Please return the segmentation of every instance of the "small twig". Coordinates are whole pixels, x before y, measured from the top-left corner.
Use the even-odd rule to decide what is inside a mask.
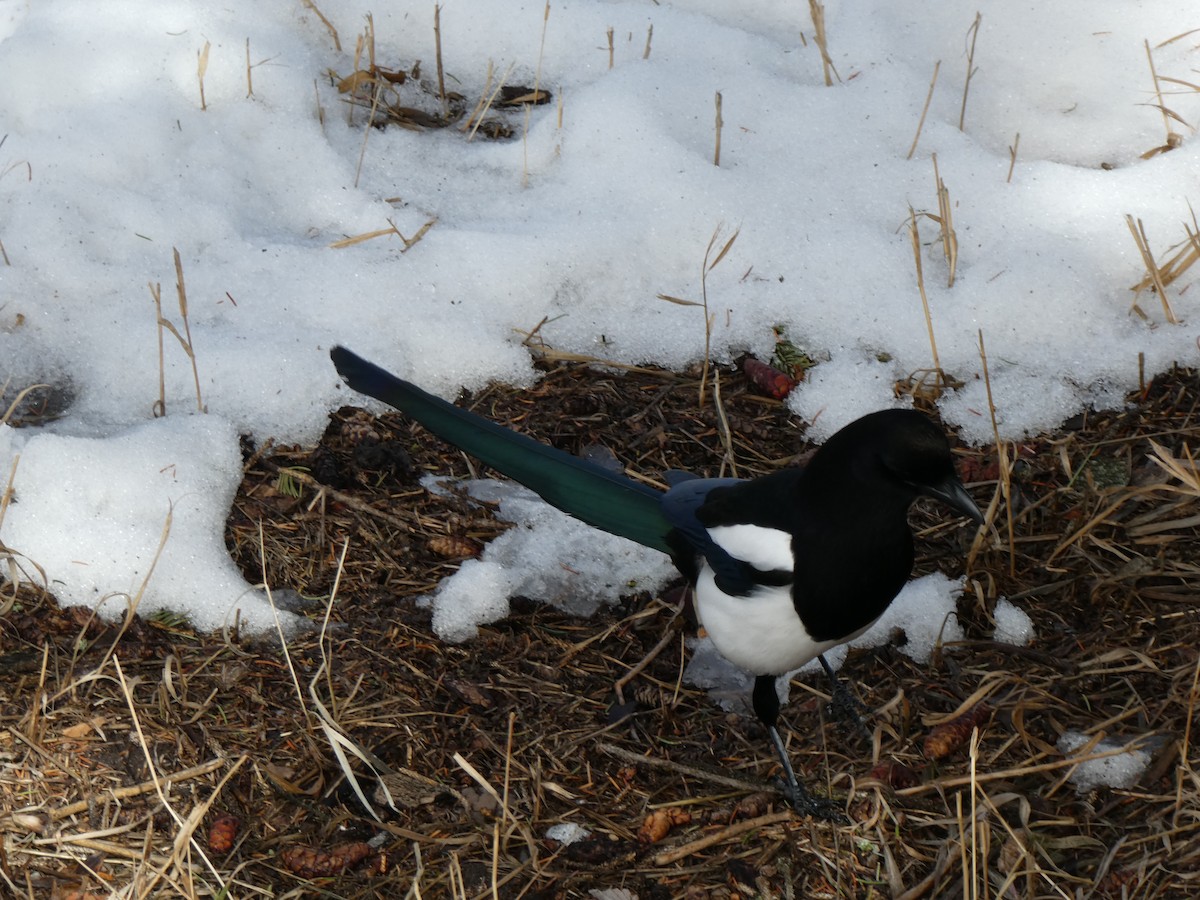
[[[431,219],[426,222],[409,238],[405,237],[389,219],[389,228],[376,230],[335,241],[328,246],[333,249],[340,249],[380,237],[394,234],[400,238],[405,246],[402,252],[406,252],[419,242],[436,222],[436,219]]]
[[[210,47],[210,42],[206,41],[202,50],[198,51],[198,62],[197,69],[202,112],[207,110],[205,95],[204,79],[208,63]]]
[[[732,430],[722,400],[720,386],[720,369],[714,369],[714,406],[717,414],[719,430],[726,457],[722,462],[722,477],[724,473],[724,464],[727,460],[729,465],[730,475],[735,478],[739,477],[734,452]]]
[[[642,59],[644,60],[648,59],[651,53],[651,45],[653,34],[653,23],[649,23],[647,36]]]
[[[596,746],[605,753],[627,762],[672,772],[679,775],[734,789],[753,793],[761,790],[762,785],[741,780],[725,774],[679,763],[658,757],[647,756],[607,742],[600,742]]]
[[[957,237],[953,225],[953,215],[948,190],[940,176],[936,153],[932,155],[941,229],[940,235],[944,254],[948,267],[948,282],[947,287],[952,287],[955,279],[957,262]]]
[[[444,120],[449,118],[449,110],[445,85],[440,24],[441,4],[435,4],[434,17],[435,59],[438,87],[438,94],[441,101]]]
[[[152,407],[152,415],[156,418],[166,416],[165,395],[165,362],[163,328],[164,320],[161,303],[161,283],[148,284],[155,308],[158,346],[159,398]]]
[[[918,286],[923,308],[932,353],[933,367],[939,380],[939,388],[942,378],[942,372],[933,329],[931,315],[923,278],[923,268],[922,264],[920,239],[916,213],[910,205],[910,221],[909,225],[915,261]]]
[[[1170,324],[1178,324],[1178,320],[1174,313],[1166,293],[1166,289],[1162,275],[1150,248],[1142,219],[1135,220],[1131,215],[1126,214],[1125,219],[1141,255],[1148,274],[1160,299],[1166,319]]]
[[[252,74],[252,70],[250,52],[250,40],[247,36],[245,43],[246,68],[247,90],[247,97],[253,97]]]
[[[551,7],[550,0],[546,0],[543,16],[543,20],[537,68],[535,74],[532,96],[536,98],[540,96],[540,85],[546,36]],[[523,163],[522,184],[527,186],[529,178],[528,157],[528,136],[534,102],[525,103],[524,118],[523,145]]]
[[[723,124],[722,113],[722,95],[719,90],[715,95],[715,135],[714,166],[720,167],[721,142]]]
[[[825,10],[823,4],[817,0],[809,0],[810,15],[814,26],[814,37],[821,57],[825,86],[832,86],[833,82],[831,74],[841,83],[841,77],[837,72],[828,51],[825,21]]]
[[[981,13],[977,12],[974,20],[967,33],[970,39],[967,55],[967,71],[965,81],[958,125],[960,131],[964,130],[965,114],[970,84],[973,76],[977,70],[973,63],[976,42],[981,22]]]
[[[1006,183],[1011,183],[1019,146],[1020,134],[1021,133],[1017,132],[1013,144],[1009,146],[1010,159],[1010,164],[1006,179]]]
[[[1188,696],[1187,713],[1179,750],[1179,757],[1182,763],[1176,779],[1176,796],[1172,824],[1177,826],[1179,817],[1183,809],[1183,796],[1185,777],[1182,768],[1187,767],[1190,771],[1189,753],[1192,742],[1192,733],[1197,703],[1200,699],[1200,656],[1198,656],[1193,672],[1191,687]]]
[[[366,23],[365,34],[368,52],[369,71],[375,72],[377,68],[376,61],[376,51],[375,34],[373,18],[373,13],[369,12],[365,14]]]
[[[202,400],[201,387],[199,379],[193,340],[190,331],[187,298],[180,254],[177,248],[173,248],[174,263],[177,276],[177,292],[180,311],[186,337],[184,348],[191,362],[197,398],[198,412],[207,413],[207,409]]]
[[[1009,550],[1009,575],[1015,577],[1016,552],[1015,547],[1015,535],[1011,489],[1011,465],[1009,459],[1007,443],[1001,441],[999,432],[989,374],[988,361],[982,329],[978,329],[979,350],[981,359],[990,419],[999,460],[1001,492],[1005,500]]]
[[[324,484],[301,469],[289,468],[288,473],[294,479],[317,489],[342,505],[385,522],[405,532],[411,530],[411,524],[389,513],[376,509],[363,501]],[[269,460],[263,460],[262,464],[274,474],[280,473],[283,468]]]
[[[177,276],[177,295],[184,326],[184,335],[162,314],[161,293],[161,285],[157,283],[148,285],[154,301],[158,330],[159,374],[159,398],[152,408],[154,417],[166,416],[165,397],[165,363],[163,341],[163,329],[170,331],[176,338],[191,361],[199,411],[206,414],[207,410],[202,401],[201,389],[188,316],[188,307],[180,255],[177,249],[173,248],[174,260]]]
[[[337,30],[318,8],[312,0],[302,0],[305,6],[311,10],[326,27],[333,39],[336,50],[340,53],[342,49],[339,36]]]
[[[469,118],[464,130],[471,126],[467,138],[468,142],[472,141],[488,110],[494,102],[516,63],[512,63],[499,80],[491,94],[481,98],[481,103],[475,108],[478,116],[473,125],[473,127]],[[492,76],[492,66],[489,61],[488,79],[490,84]]]
[[[1161,113],[1166,134],[1166,145],[1170,145],[1173,138],[1173,133],[1170,122],[1170,116],[1163,99],[1159,76],[1157,74],[1149,41],[1144,39],[1144,46],[1151,73],[1155,93],[1157,100],[1157,106]]]
[[[608,52],[608,69],[611,70],[614,66],[614,56],[615,52],[614,39],[614,31],[613,27],[609,27],[606,31]]]
[[[993,640],[980,639],[947,642],[946,647],[966,648],[993,652],[1026,660],[1055,669],[1065,674],[1075,674],[1079,667],[1075,662],[1034,648]]]
[[[674,633],[669,625],[674,621],[673,617],[659,641],[640,661],[615,682],[615,693],[619,703],[624,704],[624,688],[648,666],[674,639]]]
[[[933,791],[943,791],[949,788],[1000,781],[1006,781],[1037,773],[1076,767],[1085,763],[1127,754],[1134,749],[1139,749],[1140,743],[1136,740],[1118,748],[1095,753],[1090,752],[1085,756],[1074,756],[1058,760],[985,772],[932,779],[915,786],[895,789],[896,795],[900,797],[916,796]]]
[[[372,103],[364,129],[364,134],[359,157],[357,162],[354,186],[358,187],[368,141],[371,133],[379,103],[383,88],[383,84],[379,81],[373,81]]]
[[[156,785],[171,785],[209,774],[228,764],[229,760],[222,758],[218,758],[169,774],[158,776],[157,781],[152,779],[135,785],[108,789],[103,792],[104,797],[116,800],[123,800],[156,790]],[[86,811],[95,805],[97,799],[94,797],[49,810],[50,819],[59,820]]]
[[[789,821],[795,818],[795,813],[789,809],[736,823],[719,831],[669,851],[665,851],[655,856],[653,861],[656,866],[666,866],[749,831]]]
[[[14,496],[13,487],[15,480],[16,471],[20,461],[21,454],[16,452],[13,456],[10,466],[10,470],[4,490],[0,495],[0,526],[2,526],[8,508]],[[16,579],[11,579],[15,591],[16,585]],[[18,403],[20,399],[18,396]]]
[[[935,65],[928,92],[919,120],[918,126],[906,158],[911,160],[916,150],[931,101],[937,81],[940,68],[940,59],[935,64]]]

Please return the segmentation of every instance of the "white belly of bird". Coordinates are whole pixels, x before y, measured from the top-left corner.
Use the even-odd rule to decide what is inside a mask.
[[[720,591],[715,584],[712,571],[705,566],[695,587],[695,606],[698,617],[716,648],[727,660],[754,674],[782,674],[796,669],[840,643],[840,641],[816,641],[806,630],[795,610],[789,586],[758,587],[749,597],[730,596]]]

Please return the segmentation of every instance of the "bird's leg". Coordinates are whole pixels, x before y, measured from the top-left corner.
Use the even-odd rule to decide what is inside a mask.
[[[767,728],[784,773],[780,788],[790,804],[798,813],[829,821],[845,821],[845,816],[839,804],[829,799],[813,797],[800,783],[796,777],[787,751],[776,725],[780,705],[775,683],[776,677],[772,675],[758,675],[755,680],[752,698],[756,714]]]
[[[817,656],[831,683],[831,695],[830,708],[835,717],[844,724],[854,727],[870,741],[872,735],[863,720],[862,715],[867,710],[834,671],[823,655]]]
[[[846,817],[841,805],[832,799],[815,797],[806,790],[796,777],[781,736],[775,726],[769,726],[768,731],[784,771],[784,783],[781,787],[781,792],[787,797],[789,804],[797,813],[832,822],[846,822]]]

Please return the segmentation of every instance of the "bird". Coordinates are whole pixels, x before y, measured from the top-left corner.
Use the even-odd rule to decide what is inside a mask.
[[[350,388],[396,408],[442,439],[539,494],[547,503],[592,526],[667,554],[691,588],[695,614],[721,656],[755,676],[750,706],[765,728],[782,766],[782,794],[797,812],[827,819],[840,817],[833,804],[808,792],[798,780],[778,728],[780,705],[775,679],[817,658],[837,686],[838,682],[823,654],[865,632],[883,613],[909,579],[916,554],[907,511],[918,497],[930,497],[981,525],[985,519],[956,472],[947,437],[931,419],[916,410],[892,408],[869,413],[840,429],[820,446],[806,466],[787,468],[752,479],[706,478],[675,470],[666,474],[668,489],[664,492],[605,467],[537,441],[430,394],[339,345],[330,354],[337,372]]]

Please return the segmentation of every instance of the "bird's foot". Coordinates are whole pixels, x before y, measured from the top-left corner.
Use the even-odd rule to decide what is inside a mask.
[[[777,729],[772,724],[768,731],[781,763],[783,775],[775,780],[777,788],[797,813],[830,822],[841,823],[848,821],[840,805],[830,799],[813,797],[800,783],[795,774],[781,737]]]
[[[846,728],[857,731],[867,739],[871,739],[872,735],[863,718],[869,711],[867,707],[858,700],[844,682],[839,679],[834,682],[828,707],[830,714]]]
[[[788,782],[786,778],[778,777],[773,779],[774,785],[797,814],[836,824],[847,824],[848,820],[842,805],[831,799],[812,795],[797,781]]]
[[[831,697],[829,708],[830,714],[844,725],[856,730],[870,740],[872,736],[863,719],[868,710],[851,692],[843,680],[839,678],[825,657],[821,654],[818,658],[830,681],[831,689]]]

